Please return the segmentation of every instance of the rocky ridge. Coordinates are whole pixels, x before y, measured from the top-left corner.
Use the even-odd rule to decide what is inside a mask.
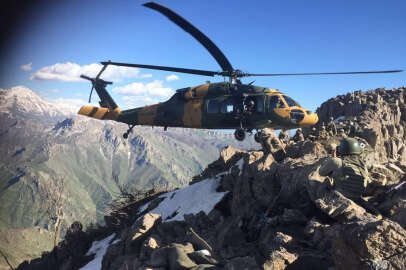
[[[0,233],[8,237],[7,229],[21,230],[21,234],[27,235],[30,231],[35,233],[35,226],[44,228],[53,234],[55,220],[47,213],[51,194],[58,194],[58,190],[64,190],[61,194],[64,200],[63,223],[63,233],[69,224],[77,220],[87,226],[91,223],[102,222],[106,204],[119,194],[119,189],[123,187],[129,191],[146,190],[153,188],[168,189],[186,185],[189,180],[218,156],[219,149],[234,142],[233,135],[203,130],[170,129],[166,132],[161,129],[146,127],[136,127],[127,141],[121,137],[127,127],[119,123],[99,121],[68,113],[56,106],[43,100],[37,95],[26,87],[15,87],[7,90],[0,89],[0,229]],[[21,262],[21,258],[28,259],[20,254],[37,256],[43,251],[42,247],[52,247],[51,243],[38,246],[42,250],[32,250],[31,246],[24,243],[21,237],[15,237],[14,241],[19,241],[19,245],[12,242],[1,242],[0,251],[6,252],[14,266]],[[234,146],[249,147],[254,143],[252,138],[250,142]],[[18,246],[24,248],[28,250],[17,250]],[[4,261],[0,257],[0,266]]]
[[[328,157],[327,144],[341,139],[335,135],[327,140],[305,141],[286,146],[287,157],[282,162],[276,162],[272,155],[266,155],[261,151],[249,151],[228,147],[222,150],[220,157],[194,178],[190,186],[183,189],[150,197],[146,200],[140,201],[133,207],[125,209],[132,219],[128,224],[120,227],[111,227],[95,240],[80,230],[68,235],[67,239],[50,255],[22,265],[18,269],[52,269],[56,264],[62,269],[220,269],[384,269],[406,269],[406,189],[398,184],[405,180],[404,172],[406,168],[401,149],[404,141],[405,113],[404,106],[405,98],[404,87],[390,91],[376,90],[345,95],[329,100],[319,108],[319,114],[322,122],[331,117],[354,121],[358,126],[355,135],[371,149],[365,156],[370,174],[370,181],[367,193],[369,201],[382,213],[383,218],[370,213],[335,190],[327,188],[318,172],[319,167]],[[208,203],[203,200],[209,193],[221,196],[221,200],[210,209],[194,208],[195,202]],[[210,185],[214,185],[210,192],[205,189],[191,194],[180,204],[176,204],[176,199],[196,185]],[[76,245],[81,252],[73,254],[66,253]],[[191,212],[181,211],[181,207],[191,208]],[[185,212],[181,219],[178,211]],[[377,102],[367,102],[376,98]],[[104,252],[96,252],[96,247]]]

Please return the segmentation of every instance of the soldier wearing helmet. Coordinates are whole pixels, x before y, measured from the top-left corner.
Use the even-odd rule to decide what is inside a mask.
[[[327,125],[327,131],[330,136],[335,136],[337,133],[337,128],[334,122],[334,118],[332,117],[330,117],[330,120]]]
[[[320,175],[330,177],[333,188],[349,199],[352,200],[373,214],[379,215],[378,211],[367,203],[362,197],[363,193],[364,193],[369,179],[368,172],[366,165],[362,159],[361,156],[363,149],[358,141],[353,138],[345,138],[341,140],[340,144],[337,148],[337,150],[339,157],[333,157],[326,160],[319,170]]]
[[[264,153],[267,154],[272,154],[277,162],[283,160],[286,154],[285,150],[282,143],[281,143],[279,139],[276,135],[273,129],[267,128],[266,128],[262,130],[260,138],[260,142]]]
[[[328,138],[328,134],[326,130],[326,126],[325,126],[324,122],[323,122],[320,129],[318,134],[318,138],[324,140]]]
[[[308,133],[307,139],[312,140],[310,141],[315,141],[317,137],[317,132],[315,127],[313,127],[310,133],[309,135]]]
[[[347,137],[347,134],[346,134],[344,129],[342,128],[340,128],[338,132],[338,136],[343,138]]]
[[[293,137],[294,142],[304,141],[304,136],[301,128],[298,128],[296,131],[295,135]]]
[[[290,137],[289,139],[289,135],[287,131],[285,130],[281,130],[278,137],[281,142],[285,144],[288,144]]]

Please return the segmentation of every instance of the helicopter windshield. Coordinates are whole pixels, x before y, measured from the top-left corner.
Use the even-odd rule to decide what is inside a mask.
[[[296,106],[300,106],[298,103],[291,98],[285,95],[283,95],[283,97],[290,108],[291,107]]]
[[[281,96],[275,95],[273,96],[271,96],[269,101],[269,105],[271,109],[280,108],[285,108],[285,105],[283,101],[280,97]]]

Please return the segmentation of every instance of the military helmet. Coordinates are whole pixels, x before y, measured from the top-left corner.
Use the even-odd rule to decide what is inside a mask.
[[[341,140],[340,144],[337,149],[340,154],[343,155],[354,155],[352,154],[358,155],[362,153],[362,149],[359,143],[356,139],[352,138],[343,138],[345,139]]]

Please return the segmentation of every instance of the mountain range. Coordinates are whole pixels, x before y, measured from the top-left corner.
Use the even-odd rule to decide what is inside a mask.
[[[49,212],[57,210],[50,203],[57,194],[63,203],[63,218],[65,226],[78,219],[84,224],[102,222],[106,204],[118,195],[121,188],[132,190],[147,190],[152,188],[169,189],[184,186],[196,175],[211,162],[218,157],[219,150],[229,144],[244,149],[258,147],[252,137],[242,143],[236,141],[231,133],[203,130],[197,130],[173,128],[166,131],[158,128],[144,127],[136,127],[126,141],[122,136],[128,127],[119,123],[98,121],[73,114],[46,101],[26,87],[19,86],[9,89],[0,89],[0,227],[3,231],[9,229],[16,230],[20,229],[38,231],[37,227],[52,230],[55,221]],[[8,247],[2,247],[4,253]]]

